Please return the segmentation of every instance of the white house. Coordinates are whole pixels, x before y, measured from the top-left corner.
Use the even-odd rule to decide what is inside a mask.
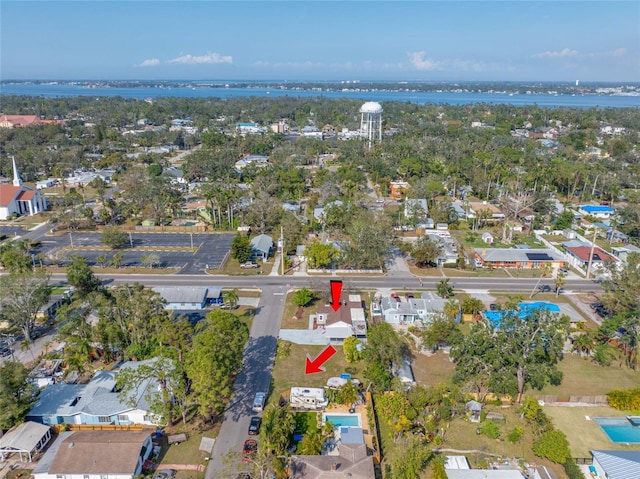
[[[14,215],[21,216],[27,215],[33,216],[47,210],[47,202],[45,197],[40,191],[24,185],[19,175],[15,159],[12,159],[13,173],[13,180],[11,184],[0,184],[0,220],[5,220]]]
[[[41,392],[35,404],[27,414],[26,419],[43,424],[52,425],[64,423],[69,424],[128,425],[136,424],[155,425],[161,420],[149,412],[149,397],[158,393],[157,380],[150,378],[143,382],[136,392],[133,406],[125,398],[121,398],[116,388],[116,378],[118,370],[98,371],[88,384],[70,384],[60,383],[47,386]],[[126,362],[119,368],[137,367],[147,362]]]
[[[152,438],[148,431],[120,431],[92,430],[90,431],[80,431],[62,432],[57,439],[47,451],[32,472],[33,479],[131,479],[140,475],[145,460],[149,458],[153,450]]]
[[[422,294],[423,298],[410,298],[405,301],[398,297],[385,297],[380,300],[380,308],[385,321],[391,324],[404,325],[409,325],[417,323],[427,324],[431,321],[433,317],[443,313],[445,304],[449,301],[427,291]]]
[[[616,211],[609,206],[599,205],[581,205],[578,210],[578,212],[585,216],[589,216],[600,219],[610,219]]]

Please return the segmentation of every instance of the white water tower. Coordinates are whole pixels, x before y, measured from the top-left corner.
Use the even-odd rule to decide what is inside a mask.
[[[382,114],[383,110],[380,104],[376,102],[365,102],[360,109],[361,117],[361,122],[360,131],[368,139],[368,147],[371,148],[372,143],[374,140],[381,141],[382,137]]]

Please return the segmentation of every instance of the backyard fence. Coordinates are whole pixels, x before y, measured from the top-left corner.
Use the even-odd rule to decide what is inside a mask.
[[[542,401],[546,404],[553,404],[557,405],[568,404],[574,404],[578,403],[583,404],[602,405],[606,405],[608,404],[606,396],[577,396],[561,397],[550,395],[540,395],[535,397],[538,401]]]

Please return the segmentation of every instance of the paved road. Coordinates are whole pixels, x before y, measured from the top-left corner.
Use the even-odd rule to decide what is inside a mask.
[[[243,465],[238,454],[245,439],[249,438],[247,431],[252,413],[251,408],[254,395],[259,391],[269,391],[271,373],[274,363],[280,319],[283,315],[286,288],[279,286],[264,287],[250,333],[250,338],[245,348],[243,361],[244,369],[237,377],[234,387],[234,396],[224,415],[223,423],[215,443],[213,455],[206,472],[206,479],[236,478],[238,470],[249,465]]]

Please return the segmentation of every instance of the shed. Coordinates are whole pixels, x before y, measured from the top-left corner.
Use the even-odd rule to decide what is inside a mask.
[[[480,422],[480,420],[482,409],[482,405],[478,402],[474,400],[470,400],[465,405],[466,415],[470,418],[471,422]]]
[[[493,244],[494,240],[494,238],[491,234],[490,232],[483,232],[481,237],[483,242],[487,244]]]
[[[0,454],[4,457],[10,454],[19,454],[21,462],[25,462],[22,455],[24,455],[28,458],[28,462],[32,462],[33,456],[44,449],[51,439],[51,430],[49,426],[44,425],[29,421],[21,424],[8,432],[0,438]]]

